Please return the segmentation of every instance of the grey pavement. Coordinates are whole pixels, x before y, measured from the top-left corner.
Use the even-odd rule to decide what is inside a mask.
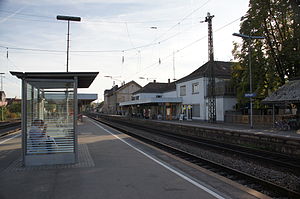
[[[1,145],[0,146],[0,199],[16,199],[20,198],[25,199],[60,199],[77,198],[92,199],[96,198],[113,199],[129,199],[151,198],[166,199],[170,198],[174,199],[179,198],[215,198],[210,194],[168,170],[139,152],[109,134],[101,128],[93,124],[85,118],[85,122],[79,125],[79,150],[80,152],[79,163],[72,165],[44,166],[32,167],[22,167],[20,163],[20,137],[15,138]],[[123,134],[117,135],[132,144],[136,141]],[[251,198],[253,197],[239,191],[226,190],[230,193],[244,194],[245,198]],[[219,182],[217,184],[219,188],[228,186]],[[240,194],[234,198],[240,198]],[[213,192],[217,190],[212,189]]]

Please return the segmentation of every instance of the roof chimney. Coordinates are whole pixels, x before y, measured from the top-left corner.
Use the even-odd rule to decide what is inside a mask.
[[[168,79],[168,83],[170,83],[170,79]]]
[[[156,83],[156,80],[154,78],[153,83]]]

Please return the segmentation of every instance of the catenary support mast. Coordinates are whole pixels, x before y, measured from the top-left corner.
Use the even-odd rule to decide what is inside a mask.
[[[213,42],[212,23],[212,18],[215,16],[210,14],[208,11],[206,18],[205,16],[205,22],[209,23],[208,24],[208,55],[209,59],[208,68],[208,94],[208,118],[209,122],[215,122],[216,120],[216,104],[215,87],[215,83],[214,64],[214,59]]]

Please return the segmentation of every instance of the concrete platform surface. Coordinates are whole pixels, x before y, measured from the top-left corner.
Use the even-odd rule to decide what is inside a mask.
[[[196,170],[156,150],[110,128],[99,124],[84,117],[84,122],[79,125],[79,163],[72,165],[42,166],[30,167],[23,168],[21,164],[20,136],[13,137],[9,140],[0,141],[0,199],[16,199],[20,198],[25,199],[62,199],[72,198],[95,199],[101,198],[106,199],[165,199],[200,198],[204,199],[217,198],[256,198],[249,194],[251,190],[247,192],[208,174]]]
[[[256,125],[252,128],[247,124],[240,124],[226,123],[222,122],[210,123],[206,121],[192,120],[190,121],[186,120],[182,121],[174,120],[154,120],[152,121],[160,122],[171,123],[184,125],[191,126],[209,128],[221,129],[225,130],[243,132],[266,135],[279,136],[293,138],[300,138],[300,129],[298,130],[286,130],[288,131],[281,130],[268,126],[260,126]]]

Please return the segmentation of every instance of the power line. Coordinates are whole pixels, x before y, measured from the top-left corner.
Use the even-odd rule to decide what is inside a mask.
[[[100,20],[86,19],[86,18],[81,22],[86,23],[101,23],[101,24],[105,23],[114,24],[125,24],[123,23],[132,24],[145,24],[161,22],[168,22],[177,21],[177,19],[164,19],[154,20],[136,21],[118,21],[99,19]],[[52,19],[56,18],[52,16],[38,15],[37,15],[22,13],[15,13],[15,15],[20,16],[32,17],[37,18],[50,19],[48,20],[41,20],[26,18],[22,18],[14,17],[14,19],[16,19],[26,21],[34,21],[47,22],[60,23],[57,21]],[[0,12],[7,13],[13,13],[15,12],[11,11],[0,10]],[[185,18],[188,19],[193,19],[191,18]]]
[[[15,15],[28,16],[32,17],[45,18],[53,18],[53,17],[42,15],[36,15],[30,14],[20,13],[16,13],[13,11],[0,10],[0,12],[9,13],[15,13]]]
[[[167,41],[168,40],[173,38],[182,33],[177,33],[165,39],[161,40],[157,42],[147,44],[129,48],[125,49],[121,49],[101,50],[83,50],[69,51],[72,53],[120,53],[130,51],[138,50],[160,44]],[[31,48],[15,47],[0,45],[0,48],[2,48],[6,50],[10,50],[31,51],[41,52],[54,53],[66,53],[66,51],[65,50],[45,49]],[[214,32],[217,32],[228,26],[237,21],[241,18],[240,17],[234,20],[215,30]],[[196,43],[203,39],[203,37],[199,39],[194,41],[180,49],[176,51],[176,53],[185,49],[186,48],[187,48],[195,43]]]
[[[134,48],[134,46],[130,35],[129,32],[127,23],[125,23],[127,34],[129,40],[132,47]]]
[[[29,48],[15,47],[11,47],[0,45],[1,48],[3,48],[17,50],[32,51],[50,52],[61,52],[65,53],[67,51],[58,50],[42,49]]]
[[[172,26],[166,31],[152,41],[153,42],[157,41],[157,40],[163,36],[168,32],[174,28],[185,20],[190,16],[203,7],[210,1],[212,0],[207,0],[207,1],[197,8],[188,14],[175,24]]]
[[[173,52],[162,58],[161,57],[161,61],[166,60],[173,56],[175,54],[180,52],[193,45],[206,38],[208,36],[206,35],[186,45],[178,50]],[[151,64],[146,67],[145,67],[143,71],[140,71],[136,73],[125,79],[126,80],[133,76],[134,75],[136,75],[155,66],[159,66],[160,65],[156,63],[158,62],[155,62]],[[240,16],[239,18],[235,19],[232,21],[219,28],[212,32],[214,32],[214,33],[219,31],[230,25],[235,22],[239,20],[240,20]]]
[[[154,42],[147,44],[134,47],[132,41],[131,37],[128,30],[127,24],[125,23],[126,25],[127,35],[131,44],[132,48],[122,49],[103,50],[74,50],[69,52],[76,53],[111,53],[120,52],[133,51],[139,49],[141,49],[157,45],[165,42],[179,35],[180,34],[182,34],[182,32],[178,33],[176,33],[167,38],[164,39],[157,42]],[[19,47],[12,47],[1,45],[0,44],[0,48],[11,49],[15,50],[34,51],[49,52],[64,53],[67,52],[62,50],[46,49],[29,48]],[[194,27],[194,25],[185,29],[184,31],[188,30],[193,27]]]
[[[212,0],[207,0],[206,2],[202,4],[202,5],[191,12],[184,17],[178,22],[166,31],[161,35],[154,39],[151,43],[139,46],[134,47],[132,41],[131,37],[128,30],[128,26],[127,23],[129,22],[122,22],[123,24],[125,23],[126,27],[127,34],[132,47],[130,48],[125,49],[109,50],[87,50],[71,51],[69,52],[76,53],[104,53],[123,52],[130,51],[149,47],[154,46],[173,38],[180,34],[180,33],[175,34],[167,38],[157,42],[154,42],[178,25],[183,21],[185,20],[194,13],[200,9],[207,4],[207,3]],[[0,47],[8,49],[21,50],[32,51],[51,52],[55,52],[64,53],[66,52],[61,50],[41,49],[28,48],[14,47],[0,46]],[[38,15],[26,14],[20,13],[16,13],[16,15],[29,16],[34,17],[51,18],[53,17]],[[1,12],[12,13],[9,11],[0,10],[0,12]]]

